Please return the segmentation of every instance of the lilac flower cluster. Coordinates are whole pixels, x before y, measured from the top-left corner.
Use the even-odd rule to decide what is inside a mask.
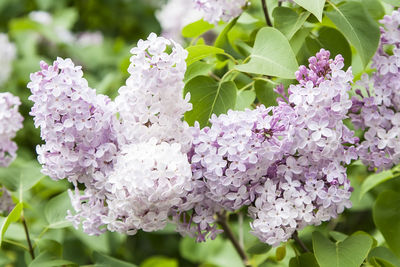
[[[0,65],[2,66],[0,70],[0,85],[4,84],[8,79],[11,73],[12,69],[12,63],[16,56],[16,48],[14,44],[10,42],[8,37],[7,34],[1,33],[0,34]]]
[[[57,180],[66,178],[77,187],[79,182],[85,184],[86,189],[83,197],[77,192],[76,196],[85,202],[78,206],[75,201],[75,208],[78,213],[75,217],[70,217],[78,223],[82,218],[86,220],[83,225],[85,231],[97,232],[102,223],[98,217],[108,211],[104,204],[104,190],[99,190],[102,186],[104,179],[112,169],[118,147],[116,140],[116,133],[113,126],[115,119],[115,105],[107,96],[97,95],[95,90],[89,88],[80,66],[75,66],[70,59],[57,58],[51,66],[42,61],[40,65],[41,71],[31,74],[31,82],[27,85],[33,94],[28,98],[35,103],[30,113],[34,118],[35,127],[41,127],[41,136],[45,144],[37,146],[38,160],[42,165],[42,172],[52,178]],[[93,206],[99,207],[94,210]]]
[[[345,165],[357,157],[356,150],[353,145],[358,141],[353,132],[342,123],[351,105],[348,95],[353,76],[351,70],[343,71],[343,59],[340,55],[333,60],[329,59],[329,52],[322,49],[316,56],[309,59],[309,69],[302,66],[296,74],[299,84],[289,86],[288,95],[283,94],[293,108],[296,115],[290,123],[294,130],[290,135],[292,139],[292,145],[285,151],[286,155],[269,168],[266,182],[256,188],[257,196],[253,207],[249,208],[250,215],[254,218],[252,225],[253,233],[263,241],[272,245],[276,245],[292,236],[295,230],[300,229],[309,224],[317,224],[335,217],[345,209],[351,207],[350,197],[352,189],[346,175]]]
[[[66,178],[75,185],[75,192],[69,191],[76,214],[70,213],[68,217],[77,226],[82,223],[84,231],[90,234],[99,234],[107,230],[134,235],[138,230],[155,231],[164,228],[167,222],[175,222],[178,232],[195,237],[201,242],[222,232],[217,226],[216,215],[225,210],[234,211],[246,206],[252,219],[252,231],[261,241],[274,245],[286,240],[297,230],[309,224],[317,224],[335,217],[351,204],[349,200],[352,189],[347,178],[345,165],[357,157],[354,145],[358,140],[343,123],[352,104],[348,97],[352,75],[351,70],[343,71],[343,57],[329,58],[329,52],[322,50],[309,60],[309,68],[302,66],[296,74],[299,84],[290,86],[287,95],[281,86],[276,89],[282,96],[277,107],[260,106],[253,110],[233,111],[210,119],[211,126],[200,129],[199,125],[190,128],[182,119],[185,112],[191,109],[188,96],[183,97],[186,52],[179,44],[151,33],[147,40],[142,40],[131,51],[130,75],[114,102],[89,88],[80,68],[74,66],[71,60],[57,59],[52,66],[41,63],[42,70],[32,75],[28,86],[32,92],[31,98],[35,103],[31,113],[45,143],[37,148],[43,172],[55,179]],[[77,187],[80,182],[87,188],[81,193]]]
[[[119,89],[119,94],[115,100],[121,120],[121,124],[119,136],[119,142],[122,144],[128,144],[134,142],[148,141],[151,137],[157,137],[160,141],[181,143],[183,151],[188,149],[191,139],[188,129],[188,124],[182,121],[183,114],[192,108],[189,102],[190,94],[183,98],[182,93],[184,85],[183,80],[186,69],[186,63],[187,51],[175,42],[162,37],[157,37],[153,32],[146,40],[140,40],[137,47],[132,49],[131,63],[128,69],[130,76],[127,80],[125,85]],[[171,49],[171,53],[166,53],[168,47]]]
[[[283,87],[277,88],[287,103],[282,98],[277,107],[266,108],[261,105],[254,110],[238,111],[229,111],[227,115],[213,116],[210,121],[212,126],[203,129],[193,128],[193,148],[190,156],[193,172],[193,179],[198,179],[196,188],[203,196],[200,202],[195,204],[191,219],[196,225],[198,240],[203,240],[209,231],[214,235],[215,219],[211,215],[217,211],[223,209],[234,211],[249,205],[249,214],[254,220],[251,225],[252,231],[261,241],[275,245],[290,238],[294,231],[310,224],[318,224],[334,217],[351,206],[350,199],[351,189],[344,165],[357,158],[356,150],[353,144],[358,141],[354,134],[342,122],[352,104],[348,96],[352,79],[351,69],[343,71],[343,58],[339,55],[332,61],[328,51],[322,50],[314,57],[310,58],[309,68],[302,66],[297,73],[299,84],[290,86],[288,95],[284,94]]]
[[[381,28],[381,41],[378,50],[373,59],[372,67],[377,68],[370,78],[365,74],[357,84],[359,87],[356,91],[357,95],[352,98],[353,104],[351,118],[355,127],[365,130],[364,139],[358,147],[358,153],[363,163],[372,169],[376,168],[380,170],[391,168],[394,165],[400,163],[400,88],[399,84],[400,74],[400,10],[395,10],[390,16],[386,15],[380,22],[385,26]]]
[[[23,118],[18,111],[18,109],[21,103],[19,98],[9,93],[0,93],[0,167],[6,167],[15,159],[17,147],[16,143],[11,140],[16,136],[16,132],[22,128],[22,124]]]
[[[191,181],[192,175],[187,156],[191,143],[191,137],[188,124],[182,120],[185,111],[192,109],[189,100],[189,95],[183,98],[183,80],[186,69],[186,62],[187,53],[179,44],[151,33],[147,40],[138,42],[138,47],[132,49],[131,63],[128,69],[130,75],[125,86],[121,87],[116,101],[121,122],[119,126],[119,142],[121,149],[114,170],[109,176],[106,184],[109,213],[105,218],[109,230],[133,234],[138,228],[147,231],[155,231],[163,228],[172,212],[176,211],[191,188]],[[166,52],[168,47],[172,50],[170,54]]]
[[[217,24],[220,20],[227,22],[234,18],[239,16],[243,12],[243,8],[246,4],[248,0],[192,0],[195,4],[195,8],[203,12],[203,19],[208,22],[213,24]]]
[[[146,41],[139,41],[137,48],[132,49],[133,56],[128,70],[131,75],[124,86],[119,91],[120,95],[113,101],[103,95],[97,95],[84,78],[81,67],[75,67],[71,60],[58,58],[51,67],[42,61],[40,71],[31,75],[31,81],[28,85],[32,93],[30,98],[34,103],[31,113],[34,118],[35,126],[41,128],[41,137],[46,143],[37,147],[38,158],[43,167],[42,172],[57,180],[66,178],[75,185],[75,192],[69,192],[76,214],[69,213],[68,218],[77,226],[82,223],[84,231],[90,234],[100,234],[107,229],[132,234],[138,229],[149,231],[163,228],[170,214],[181,202],[186,190],[190,190],[191,170],[186,153],[190,149],[191,137],[188,124],[182,121],[183,113],[190,109],[189,96],[183,98],[183,79],[186,68],[185,60],[187,53],[180,45],[152,33]],[[86,186],[82,193],[77,189],[80,182]],[[167,48],[171,48],[171,52],[167,54]]]

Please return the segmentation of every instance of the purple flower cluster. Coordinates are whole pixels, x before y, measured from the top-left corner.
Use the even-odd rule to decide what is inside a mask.
[[[113,125],[116,119],[114,103],[105,95],[97,95],[95,90],[88,87],[88,83],[83,77],[81,67],[75,66],[70,59],[58,59],[50,66],[44,62],[40,62],[41,70],[31,75],[31,82],[27,85],[33,94],[28,98],[34,102],[30,115],[34,116],[35,127],[41,127],[41,136],[45,144],[37,146],[38,159],[42,166],[42,172],[55,180],[67,178],[76,188],[80,182],[86,185],[85,194],[81,197],[78,191],[75,196],[81,200],[79,206],[75,203],[74,207],[78,213],[75,217],[71,217],[77,224],[82,218],[86,221],[83,224],[85,231],[99,233],[99,228],[102,224],[98,217],[108,211],[104,204],[104,189],[100,190],[104,183],[105,178],[113,168],[113,165],[118,148],[115,131]]]
[[[265,183],[256,188],[257,196],[253,206],[249,210],[250,215],[254,218],[252,225],[253,233],[263,241],[272,245],[276,245],[290,238],[294,231],[310,224],[317,224],[335,217],[345,209],[351,207],[350,197],[352,189],[346,175],[345,165],[357,157],[356,150],[353,145],[358,141],[354,136],[354,132],[350,131],[343,123],[351,103],[348,96],[352,79],[351,68],[346,72],[341,70],[344,66],[342,57],[338,56],[333,60],[329,59],[329,52],[322,49],[316,56],[309,59],[310,64],[308,68],[302,66],[296,74],[299,84],[289,86],[288,95],[282,95],[291,105],[295,114],[290,122],[293,132],[289,134],[292,139],[291,144],[286,150],[283,158],[277,160],[275,164],[269,168]]]
[[[358,153],[363,163],[372,169],[376,168],[379,170],[388,169],[400,162],[400,62],[400,10],[396,10],[390,16],[386,15],[381,21],[385,27],[381,27],[381,41],[377,52],[373,59],[372,67],[377,68],[370,78],[365,74],[357,84],[356,96],[352,98],[353,104],[350,116],[355,127],[365,130],[364,139],[358,147]]]
[[[214,116],[210,119],[211,127],[193,129],[193,148],[189,154],[196,186],[192,192],[193,196],[200,195],[189,220],[193,226],[187,225],[181,229],[196,235],[199,240],[204,240],[208,233],[212,238],[215,234],[215,218],[211,215],[221,209],[234,211],[249,205],[249,214],[254,220],[251,225],[252,231],[261,241],[275,245],[290,238],[294,231],[310,224],[317,224],[335,217],[352,204],[349,200],[352,189],[346,175],[345,165],[357,157],[354,145],[358,140],[354,135],[343,123],[351,103],[348,96],[352,79],[351,69],[343,71],[343,58],[339,56],[332,60],[328,51],[322,50],[311,58],[309,67],[302,66],[297,73],[299,84],[290,86],[288,96],[281,87],[276,90],[283,94],[278,106],[266,108],[261,105],[254,110],[230,111],[226,115]]]
[[[84,183],[88,185],[92,183],[92,173],[99,170],[105,173],[112,168],[114,156],[117,151],[116,138],[113,128],[113,120],[115,113],[114,103],[105,95],[96,95],[96,90],[89,88],[80,66],[75,66],[71,60],[58,58],[51,66],[42,61],[40,65],[42,70],[31,75],[31,82],[27,85],[33,94],[28,98],[35,103],[30,113],[34,118],[35,127],[41,127],[41,137],[46,143],[37,147],[39,161],[43,166],[43,173],[55,179],[62,179],[67,178],[74,183]]]
[[[349,200],[352,189],[347,178],[345,165],[357,157],[354,145],[358,140],[343,123],[352,104],[348,97],[352,75],[351,70],[343,71],[343,57],[329,58],[329,52],[322,50],[309,60],[309,67],[302,66],[296,74],[299,84],[290,86],[287,95],[282,85],[276,89],[281,95],[278,106],[267,108],[260,106],[253,110],[233,111],[210,119],[211,126],[201,129],[198,124],[191,128],[182,120],[185,112],[191,109],[188,96],[183,97],[183,80],[186,69],[187,52],[177,43],[151,34],[147,40],[138,41],[138,47],[132,49],[131,63],[128,69],[130,76],[114,102],[89,88],[80,67],[75,67],[71,60],[57,59],[51,67],[42,61],[40,71],[32,75],[28,86],[32,92],[31,100],[35,102],[31,113],[45,143],[37,149],[44,173],[55,179],[67,179],[75,185],[75,192],[69,191],[76,214],[69,213],[68,218],[77,226],[82,223],[84,231],[90,234],[99,234],[107,230],[134,235],[138,230],[153,231],[163,229],[168,222],[176,223],[178,232],[196,237],[198,242],[214,237],[222,231],[217,227],[216,214],[226,210],[235,211],[246,206],[253,221],[251,225],[253,234],[264,242],[275,245],[290,238],[294,231],[310,224],[317,224],[335,217],[351,204]],[[82,193],[77,186],[83,183],[86,188]]]
[[[184,112],[191,109],[188,96],[183,98],[183,79],[186,68],[185,60],[187,53],[180,45],[152,33],[147,40],[138,42],[138,47],[132,50],[131,64],[128,70],[131,75],[128,79],[126,85],[121,88],[115,102],[103,95],[97,95],[84,78],[81,67],[75,67],[71,60],[58,58],[51,67],[42,61],[40,71],[31,75],[31,81],[28,85],[32,93],[30,98],[34,103],[31,113],[34,118],[35,126],[41,128],[41,137],[46,143],[37,147],[38,158],[43,167],[42,172],[57,180],[66,178],[75,185],[75,192],[69,192],[76,214],[69,212],[68,218],[77,226],[82,223],[84,231],[90,234],[100,234],[107,229],[132,234],[138,229],[153,231],[164,227],[169,215],[183,202],[182,198],[191,187],[191,170],[186,153],[191,148],[191,137],[188,124],[182,121]],[[86,185],[83,193],[77,189],[79,183]],[[167,53],[169,47],[171,52]]]
[[[22,124],[23,118],[18,111],[18,109],[21,103],[19,98],[9,93],[0,93],[0,167],[6,167],[15,159],[17,147],[16,143],[11,140],[16,136],[16,132],[22,128]]]

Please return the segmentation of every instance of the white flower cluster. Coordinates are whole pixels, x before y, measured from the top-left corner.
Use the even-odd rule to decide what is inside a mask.
[[[186,69],[186,62],[187,52],[179,44],[151,33],[147,40],[138,42],[138,46],[132,49],[131,64],[128,69],[130,75],[125,86],[121,87],[116,102],[121,121],[119,132],[121,150],[118,156],[117,163],[107,182],[107,201],[110,211],[106,219],[109,230],[130,233],[135,233],[136,229],[151,231],[162,229],[173,209],[180,205],[186,193],[186,188],[190,190],[190,183],[192,175],[190,166],[186,153],[190,150],[191,138],[188,124],[182,121],[183,115],[186,111],[191,109],[188,96],[183,99],[183,80]],[[170,47],[171,53],[167,52]]]
[[[157,138],[152,138],[147,142],[136,144],[127,145],[122,148],[115,166],[115,171],[108,177],[107,186],[107,202],[109,209],[107,220],[109,230],[133,234],[139,229],[146,231],[154,231],[159,230],[165,227],[171,208],[179,206],[182,201],[182,197],[186,196],[186,187],[190,186],[190,183],[192,175],[190,166],[186,154],[182,153],[180,145],[176,143],[169,144],[164,142],[158,143]]]
[[[195,9],[194,2],[189,0],[170,0],[155,14],[161,26],[162,30],[162,35],[166,38],[174,40],[178,42],[182,43],[182,30],[185,26],[202,18],[202,14],[199,10]]]
[[[8,79],[11,73],[12,69],[12,61],[15,59],[16,55],[16,48],[14,44],[10,42],[8,37],[5,33],[0,33],[0,67],[1,65],[0,74],[0,86],[5,83]]]
[[[148,141],[151,137],[155,137],[162,142],[176,142],[182,144],[182,151],[188,150],[191,141],[190,134],[187,130],[190,127],[182,121],[183,114],[192,108],[189,102],[190,95],[187,95],[185,99],[182,97],[184,84],[183,80],[186,69],[186,65],[185,60],[188,52],[175,42],[162,37],[157,37],[153,32],[146,40],[140,40],[137,47],[132,49],[131,63],[128,69],[130,76],[127,80],[125,85],[119,89],[119,94],[115,100],[121,120],[120,135],[119,144],[128,144],[134,142]],[[167,48],[171,49],[171,53],[167,53]]]
[[[239,16],[243,12],[243,8],[246,4],[248,0],[191,0],[195,2],[195,7],[201,11],[202,11],[204,20],[209,22],[215,24],[222,20],[223,21],[227,22],[234,18]]]

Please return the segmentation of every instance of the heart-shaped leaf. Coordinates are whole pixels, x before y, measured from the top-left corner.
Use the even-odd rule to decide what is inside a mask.
[[[197,21],[196,21],[185,26],[182,30],[182,36],[185,37],[191,38],[200,36],[201,35],[211,29],[214,28],[214,24],[210,24],[202,19]]]
[[[67,191],[63,193],[58,195],[59,196],[54,197],[46,204],[44,212],[45,212],[45,216],[49,224],[47,227],[50,229],[54,229],[63,228],[70,226],[71,224],[66,218],[68,210],[73,210],[69,196]]]
[[[391,170],[387,170],[385,171],[384,171],[370,175],[365,179],[361,187],[360,199],[370,190],[373,188],[386,181],[400,176],[395,176]]]
[[[296,3],[313,14],[320,22],[322,20],[322,16],[324,7],[326,0],[294,0]]]
[[[380,35],[380,31],[378,25],[360,2],[351,1],[339,6],[334,5],[331,1],[332,10],[326,13],[327,15],[349,41],[357,50],[360,55],[364,66],[366,66],[376,51],[379,43]]]
[[[343,241],[334,243],[332,242],[326,237],[319,232],[314,232],[312,235],[312,239],[315,256],[317,261],[321,267],[359,267],[367,256],[373,242],[370,236],[363,234],[359,233],[355,235],[350,236]]]
[[[273,15],[274,19],[274,27],[281,31],[287,38],[289,41],[293,36],[301,27],[309,16],[311,14],[308,12],[304,12],[300,14],[299,14],[292,9],[287,7],[276,7],[273,11],[272,17]]]
[[[230,109],[234,109],[236,101],[237,90],[235,83],[231,82],[231,81],[219,83],[207,76],[197,76],[189,81],[185,86],[184,90],[184,94],[190,93],[191,97],[190,101],[193,105],[193,109],[185,113],[185,120],[192,126],[196,120],[199,122],[201,127],[206,126],[211,115],[214,114],[218,115],[226,112]]]
[[[235,110],[245,110],[246,108],[250,108],[254,101],[256,97],[256,95],[254,91],[248,90],[239,90],[241,91],[237,91],[237,95],[236,100]]]
[[[291,79],[295,77],[294,73],[298,70],[298,64],[295,56],[286,37],[278,30],[270,27],[263,27],[257,34],[249,63],[237,66],[236,69],[243,72],[273,76]]]
[[[195,62],[196,62],[207,57],[212,56],[218,54],[224,54],[224,50],[220,48],[215,47],[206,45],[198,45],[194,46],[191,46],[185,49],[189,52],[187,59],[186,60],[187,65],[189,66]]]

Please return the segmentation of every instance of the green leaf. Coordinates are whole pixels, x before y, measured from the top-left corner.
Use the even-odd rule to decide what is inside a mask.
[[[395,176],[391,170],[387,170],[378,173],[374,173],[374,174],[368,176],[362,184],[361,187],[360,199],[369,191],[380,184],[391,179],[396,178],[399,176]]]
[[[195,22],[189,24],[185,26],[182,30],[182,36],[185,37],[190,38],[197,37],[201,35],[211,29],[214,28],[214,24],[210,24],[202,19]]]
[[[204,75],[202,76],[207,76],[210,71],[211,71],[213,67],[212,65],[205,62],[199,61],[197,62],[195,62],[187,67],[187,69],[185,73],[184,82],[186,82],[197,76]]]
[[[41,180],[45,176],[40,172],[41,168],[40,165],[35,161],[28,161],[28,162],[20,160],[16,160],[7,168],[0,168],[0,183],[7,187],[11,191],[17,192],[15,191],[23,192],[28,190]],[[22,199],[19,200],[22,201]]]
[[[337,241],[341,242],[345,240],[345,239],[349,236],[340,232],[334,231],[330,231],[329,234],[335,241]]]
[[[248,248],[246,252],[253,255],[263,254],[268,252],[272,247],[270,245],[257,241],[257,243],[249,248]]]
[[[94,266],[97,267],[111,267],[109,266],[118,267],[136,267],[136,265],[117,259],[114,258],[107,255],[102,254],[95,251],[93,253],[93,260],[95,264]]]
[[[263,27],[257,34],[251,56],[250,62],[245,64],[236,66],[236,69],[243,72],[247,72],[256,74],[260,74],[285,78],[294,78],[294,73],[298,70],[298,65],[294,54],[287,39],[279,30],[269,27]]]
[[[275,106],[277,105],[276,98],[279,95],[272,90],[277,86],[272,82],[268,82],[259,80],[257,80],[254,85],[256,96],[259,102],[267,107],[271,106]]]
[[[400,6],[400,0],[381,0],[383,1],[394,6]]]
[[[67,227],[71,225],[70,221],[66,220],[67,212],[69,210],[74,211],[67,191],[62,193],[48,201],[44,209],[45,217],[49,224],[47,227],[51,229],[56,229],[63,228]]]
[[[319,267],[319,266],[315,258],[314,254],[307,252],[308,253],[304,253],[297,257],[292,258],[289,263],[289,267]]]
[[[294,0],[297,4],[310,12],[320,21],[322,21],[322,16],[324,7],[326,0]]]
[[[309,12],[304,12],[299,15],[298,13],[291,8],[285,7],[276,7],[273,11],[272,15],[274,18],[274,27],[281,31],[287,38],[289,41],[293,36],[301,27],[308,18],[310,14]]]
[[[159,256],[155,256],[145,260],[140,266],[141,267],[178,267],[178,263],[176,259],[173,259]]]
[[[385,10],[380,1],[378,0],[362,0],[361,2],[364,6],[366,9],[375,20],[380,20],[385,14]]]
[[[218,36],[214,43],[214,47],[216,47],[220,48],[224,50],[228,53],[235,57],[239,56],[238,55],[230,43],[228,38],[228,34],[235,25],[240,17],[237,17],[228,23]],[[217,56],[219,60],[223,60],[224,59],[220,56]]]
[[[185,96],[189,92],[191,96],[190,102],[193,104],[193,109],[185,113],[185,120],[192,126],[196,120],[199,122],[201,127],[206,126],[211,115],[214,114],[218,115],[224,113],[235,107],[236,99],[236,85],[231,81],[219,83],[209,77],[203,76],[197,76],[189,81],[185,86],[184,91]]]
[[[226,267],[224,266],[235,267],[243,267],[243,264],[238,254],[234,248],[231,242],[225,240],[220,236],[213,240],[209,240],[206,242],[200,243],[196,243],[193,238],[187,237],[181,239],[179,247],[180,255],[185,259],[191,262],[196,263],[206,263],[213,264],[220,267]]]
[[[286,254],[286,247],[287,246],[283,245],[277,248],[275,253],[275,257],[277,261],[281,261],[285,258]]]
[[[223,49],[211,46],[203,45],[198,45],[194,46],[191,46],[185,49],[189,52],[187,59],[186,60],[187,65],[189,66],[195,62],[210,56],[217,54],[224,54],[224,50]]]
[[[29,267],[48,267],[67,266],[76,266],[78,265],[70,261],[60,259],[56,259],[53,255],[47,252],[43,252],[34,259],[29,265]]]
[[[324,236],[319,232],[314,232],[312,235],[312,240],[315,256],[317,261],[321,267],[359,267],[367,256],[370,249],[372,245],[372,241],[371,237],[365,234],[361,234],[353,235],[347,238],[341,242],[334,243]]]
[[[377,24],[366,10],[362,4],[358,2],[349,1],[338,7],[331,2],[333,9],[326,14],[349,41],[356,49],[360,55],[364,66],[366,66],[376,51],[379,43],[380,35],[380,31]]]
[[[298,31],[294,35],[290,40],[290,44],[292,48],[294,53],[297,55],[300,50],[302,47],[306,38],[309,34],[311,32],[312,28],[308,27],[309,28],[303,28]]]
[[[23,204],[19,202],[9,214],[3,222],[0,229],[0,234],[1,232],[0,239],[0,246],[1,246],[4,236],[7,230],[11,223],[18,221],[20,219],[22,210],[23,208]]]
[[[236,101],[235,110],[245,110],[246,108],[250,108],[256,97],[256,95],[254,91],[248,90],[238,90],[237,93]]]
[[[400,266],[400,259],[395,256],[388,248],[384,247],[377,247],[373,249],[372,249],[368,256],[368,259],[372,259],[373,258],[379,260],[380,262],[384,262],[385,266],[389,266],[393,267]]]
[[[400,193],[392,191],[385,191],[380,193],[377,199],[373,208],[373,219],[377,227],[385,238],[386,242],[391,250],[400,258]]]
[[[56,257],[62,257],[63,248],[61,244],[58,242],[54,240],[50,239],[39,239],[36,244],[40,252],[47,252]]]

